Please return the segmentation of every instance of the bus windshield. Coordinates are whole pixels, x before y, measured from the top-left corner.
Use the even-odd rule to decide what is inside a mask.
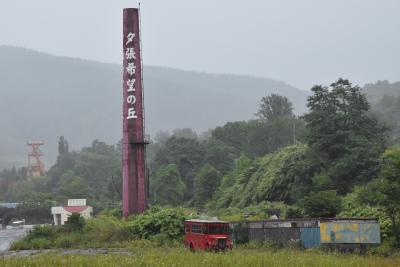
[[[225,234],[229,233],[229,226],[227,225],[209,225],[208,230],[209,234]]]

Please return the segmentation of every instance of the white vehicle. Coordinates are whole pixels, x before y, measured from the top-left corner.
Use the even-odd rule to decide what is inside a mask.
[[[11,222],[10,224],[11,228],[17,229],[21,229],[24,228],[25,223],[25,219],[17,221],[15,221]]]

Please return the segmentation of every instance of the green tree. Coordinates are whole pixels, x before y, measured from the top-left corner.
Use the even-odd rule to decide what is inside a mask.
[[[381,191],[383,195],[381,202],[387,214],[391,221],[392,225],[392,232],[395,239],[395,243],[396,247],[400,247],[399,215],[400,213],[400,148],[393,148],[385,150],[383,161],[383,166],[380,175],[381,180],[382,178],[382,189]]]
[[[293,110],[292,103],[285,96],[281,96],[277,94],[272,94],[262,98],[258,112],[256,114],[260,119],[266,121],[270,121],[279,117],[292,117],[293,115]]]
[[[234,161],[238,156],[235,152],[234,148],[225,144],[219,140],[211,138],[202,142],[202,144],[204,151],[203,162],[212,164],[217,170],[224,174],[232,170]]]
[[[170,164],[163,167],[161,167],[151,176],[150,181],[151,199],[154,204],[163,205],[171,205],[175,206],[183,204],[184,198],[184,193],[186,187],[182,179],[178,170],[178,166],[174,164]]]
[[[347,193],[352,186],[358,183],[365,183],[377,176],[379,169],[379,163],[378,159],[386,144],[386,128],[380,125],[377,119],[371,116],[368,111],[370,107],[368,102],[360,87],[354,86],[347,80],[340,79],[331,85],[331,91],[328,87],[318,86],[312,87],[313,95],[308,98],[308,105],[310,112],[304,116],[307,126],[307,140],[310,146],[319,156],[325,169],[325,173],[332,181],[335,189],[342,194]]]
[[[247,137],[247,142],[243,150],[248,155],[252,157],[259,157],[276,151],[284,147],[304,141],[305,125],[304,120],[293,117],[285,117],[277,117],[266,122],[264,121],[248,121],[249,129]]]
[[[337,195],[336,191],[330,190],[325,191],[312,192],[307,196],[300,202],[300,206],[301,206],[305,215],[312,217],[334,217],[340,212],[341,208],[341,201],[342,203],[341,197]]]
[[[275,202],[282,201],[288,204],[295,203],[309,193],[311,186],[311,178],[316,172],[320,171],[318,162],[314,158],[308,147],[305,145],[299,145],[287,147],[279,151],[251,161],[247,157],[243,156],[236,161],[234,169],[223,177],[218,193],[215,196],[215,202],[217,207],[238,207],[243,208],[252,205],[256,205],[264,201],[271,201]]]
[[[59,155],[62,155],[69,152],[69,150],[68,141],[63,137],[65,136],[60,136],[58,144],[58,149]]]
[[[399,121],[400,113],[400,96],[395,97],[393,96],[384,95],[380,101],[371,108],[378,113],[383,121],[390,127],[391,143],[396,144],[400,144],[400,119]],[[397,91],[400,91],[398,88],[397,87]],[[397,84],[400,85],[400,83]]]
[[[64,228],[68,231],[75,232],[82,231],[85,224],[85,219],[78,213],[72,213],[68,218],[64,225]]]
[[[100,207],[112,202],[112,195],[110,195],[110,182],[113,177],[121,177],[121,152],[117,146],[109,145],[101,141],[95,140],[90,147],[83,148],[77,155],[74,165],[72,169],[77,176],[81,177],[88,186],[88,195],[92,196],[92,201],[100,206]],[[116,179],[117,182],[122,180]]]
[[[199,168],[202,166],[204,154],[204,148],[198,140],[192,139],[171,137],[167,141],[163,147],[159,150],[154,159],[153,166],[150,167],[153,169],[157,169],[163,166],[170,164],[174,164],[177,166],[180,176],[185,184],[186,185],[185,196],[185,201],[191,200],[193,196],[193,183],[194,177]]]
[[[54,193],[57,198],[61,193],[63,199],[74,192],[73,186],[77,188],[80,195],[85,195],[85,198],[91,198],[92,203],[103,207],[113,203],[113,197],[115,201],[115,187],[110,186],[111,178],[115,177],[118,183],[117,186],[121,187],[121,160],[121,147],[119,144],[115,145],[110,145],[95,139],[89,147],[85,147],[80,151],[76,151],[60,154],[57,159],[56,163],[52,166],[48,172],[49,181],[46,186],[47,190]],[[71,180],[72,184],[68,185],[71,175],[79,178]],[[85,191],[79,189],[79,185],[83,185]]]
[[[237,189],[238,185],[236,185],[237,181],[244,172],[251,166],[252,162],[248,157],[243,154],[239,158],[234,161],[234,167],[232,171],[227,174],[223,176],[219,187],[215,195],[215,203],[218,208],[228,207],[231,204],[234,192]]]
[[[91,197],[92,189],[91,191],[88,185],[84,179],[74,174],[73,171],[68,171],[61,177],[61,181],[59,189],[60,194],[61,198],[58,199],[65,202],[65,201],[70,198],[84,198],[86,199]]]
[[[214,193],[220,184],[222,174],[217,170],[210,164],[205,164],[199,171],[195,177],[194,184],[194,200],[196,205],[200,207],[204,206],[207,201],[211,200]]]
[[[249,124],[244,121],[239,121],[235,122],[227,122],[224,126],[215,128],[212,132],[212,138],[220,141],[229,146],[233,148],[235,153],[239,156],[242,151],[246,145],[249,131]]]
[[[263,156],[267,154],[272,153],[286,146],[300,142],[304,142],[305,136],[305,124],[303,120],[293,117],[287,117],[281,116],[268,121],[259,120],[255,120],[236,122],[229,122],[221,127],[217,127],[212,133],[212,139],[217,140],[232,148],[232,153],[234,153],[237,158],[243,153],[252,158]]]
[[[179,138],[195,139],[199,138],[198,137],[197,133],[190,128],[177,128],[173,130],[172,136]]]

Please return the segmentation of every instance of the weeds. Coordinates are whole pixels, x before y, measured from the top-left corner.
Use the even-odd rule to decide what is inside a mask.
[[[369,266],[376,266],[391,267],[400,265],[400,258],[396,257],[387,258],[372,256],[362,256],[351,254],[341,254],[294,250],[286,250],[284,249],[273,252],[269,250],[252,250],[240,248],[226,253],[208,253],[202,252],[192,253],[182,248],[150,247],[155,244],[147,240],[138,242],[134,241],[132,249],[133,255],[129,256],[115,255],[110,254],[104,255],[89,256],[81,255],[69,255],[63,256],[54,254],[46,254],[25,258],[14,258],[0,259],[0,266],[12,267],[17,266],[39,266],[43,267],[52,266],[158,266],[223,266],[288,266],[292,267],[301,266],[325,266],[329,267],[340,266],[360,267]]]

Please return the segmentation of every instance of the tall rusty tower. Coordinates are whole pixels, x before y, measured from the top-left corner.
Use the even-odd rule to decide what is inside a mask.
[[[40,146],[44,145],[44,143],[39,141],[30,141],[26,144],[32,148],[32,150],[28,155],[28,163],[27,176],[29,177],[33,177],[44,176],[46,173],[44,163],[43,163],[40,158],[44,155],[43,154],[40,149]]]
[[[144,106],[143,93],[142,66],[139,17],[139,9],[135,8],[128,8],[123,10],[123,147],[123,161],[123,216],[127,217],[132,214],[143,213],[147,205],[145,155],[145,147],[147,143],[144,134]]]

